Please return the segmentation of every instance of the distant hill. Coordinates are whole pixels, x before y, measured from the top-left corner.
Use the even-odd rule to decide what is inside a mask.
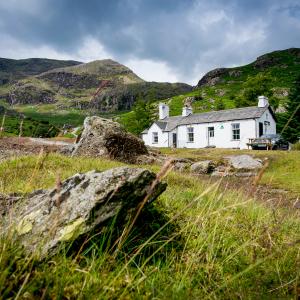
[[[60,60],[37,58],[21,59],[17,60],[4,58],[0,58],[0,85],[8,83],[12,81],[21,79],[30,76],[36,75],[49,70],[56,68],[66,67],[81,64],[81,62],[74,61]]]
[[[243,84],[247,79],[260,73],[267,73],[273,78],[273,87],[274,95],[280,99],[280,104],[278,111],[282,110],[282,105],[286,100],[289,94],[289,91],[295,81],[296,77],[300,75],[300,48],[291,48],[286,50],[276,51],[262,55],[253,62],[247,65],[233,68],[219,68],[211,71],[201,78],[193,91],[184,95],[179,95],[167,100],[170,106],[172,115],[180,114],[181,108],[185,101],[192,102],[195,112],[200,112],[205,111],[216,110],[218,101],[222,100],[224,104],[225,108],[235,108],[235,98],[242,94],[243,90]]]
[[[147,100],[162,99],[191,91],[192,87],[183,83],[167,83],[147,82],[138,77],[134,72],[125,66],[109,59],[105,59],[83,64],[75,62],[73,66],[60,67],[46,71],[34,76],[30,76],[0,87],[0,99],[12,105],[46,105],[51,110],[71,110],[75,109],[99,112],[117,112],[126,110],[130,110],[132,106],[139,97]]]

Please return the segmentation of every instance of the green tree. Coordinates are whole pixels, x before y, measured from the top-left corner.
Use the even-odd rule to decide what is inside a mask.
[[[293,143],[299,140],[300,136],[300,75],[296,81],[293,88],[291,90],[289,95],[288,100],[285,106],[286,110],[286,113],[280,114],[279,119],[279,128],[282,127],[281,131],[283,136],[289,141]]]
[[[137,135],[139,135],[142,131],[150,126],[153,120],[152,115],[152,104],[153,103],[144,101],[141,96],[139,96],[131,112],[126,114],[120,118],[120,123],[124,126],[126,130]]]
[[[236,98],[235,101],[237,107],[244,107],[249,106],[256,105],[258,100],[257,101],[258,96],[263,95],[268,97],[271,105],[276,109],[278,107],[279,101],[274,95],[272,88],[274,84],[273,78],[270,74],[266,73],[259,73],[253,77],[249,77],[243,85],[243,91],[241,96]]]

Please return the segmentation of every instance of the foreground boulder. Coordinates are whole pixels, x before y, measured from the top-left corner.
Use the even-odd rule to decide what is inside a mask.
[[[18,239],[25,248],[28,253],[37,253],[38,256],[43,257],[55,254],[59,249],[60,243],[73,241],[80,237],[86,235],[91,231],[100,227],[108,220],[118,215],[118,220],[125,220],[129,212],[136,208],[142,202],[147,198],[147,203],[158,197],[166,189],[166,184],[160,182],[156,180],[156,175],[148,170],[138,168],[120,167],[103,172],[91,171],[84,174],[77,174],[69,178],[52,190],[39,190],[25,198],[18,200],[16,204],[4,216],[4,225],[6,229],[10,228],[14,230]],[[115,226],[123,226],[122,222],[120,221]]]
[[[135,163],[136,159],[139,155],[147,155],[148,151],[143,141],[139,138],[125,131],[119,123],[110,120],[95,116],[87,117],[84,122],[84,129],[78,143],[72,152],[72,155],[77,155],[94,157],[105,156],[114,159],[131,163]]]

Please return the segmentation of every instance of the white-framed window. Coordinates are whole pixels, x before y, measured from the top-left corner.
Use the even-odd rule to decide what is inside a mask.
[[[158,132],[153,132],[152,135],[152,143],[158,143]]]
[[[187,127],[187,141],[190,142],[194,142],[194,128],[192,127]]]
[[[240,123],[233,123],[231,124],[232,128],[232,140],[240,140]]]
[[[208,136],[211,138],[215,137],[214,136],[214,127],[208,127]]]

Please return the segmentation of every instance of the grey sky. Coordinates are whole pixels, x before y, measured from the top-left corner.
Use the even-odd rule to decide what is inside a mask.
[[[107,58],[112,58],[130,67],[144,79],[156,81],[182,81],[195,84],[205,72],[217,67],[227,67],[248,63],[265,52],[293,47],[300,47],[300,0],[254,0],[250,1],[242,0],[115,0],[107,1],[93,0],[0,0],[0,57],[18,58],[39,57],[70,59],[85,61]]]

